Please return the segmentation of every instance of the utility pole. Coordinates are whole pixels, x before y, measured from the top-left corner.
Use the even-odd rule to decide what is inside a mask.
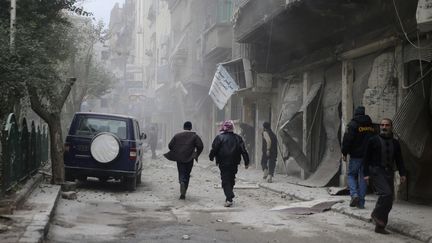
[[[15,52],[15,44],[16,26],[16,0],[11,0],[10,20],[10,47],[11,53]]]

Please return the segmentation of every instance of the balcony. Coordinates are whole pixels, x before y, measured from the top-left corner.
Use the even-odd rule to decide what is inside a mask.
[[[260,0],[252,0],[248,1],[245,1],[237,10],[234,14],[235,26],[235,35],[234,37],[237,42],[244,42],[254,32],[272,18],[285,10],[286,3],[291,1],[285,0],[268,0],[264,1]]]
[[[227,54],[231,52],[232,42],[232,25],[228,23],[219,23],[213,25],[204,32],[204,58],[209,59],[221,55]]]

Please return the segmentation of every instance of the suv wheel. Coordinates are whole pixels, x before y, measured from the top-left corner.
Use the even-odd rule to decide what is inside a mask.
[[[125,177],[124,180],[125,185],[128,191],[135,191],[136,189],[137,181],[137,177],[136,175],[132,177]]]

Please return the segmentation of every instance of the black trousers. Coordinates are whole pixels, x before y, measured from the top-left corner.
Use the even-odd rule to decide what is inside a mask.
[[[220,164],[219,166],[222,184],[221,185],[223,189],[226,199],[226,201],[232,201],[232,200],[235,196],[233,190],[235,183],[235,178],[236,174],[238,171],[238,166],[237,164],[233,165],[232,164],[228,165],[222,165]]]
[[[179,184],[184,183],[187,189],[189,184],[190,174],[192,170],[193,166],[193,161],[187,163],[177,162],[177,166],[179,179]]]
[[[277,158],[273,156],[268,156],[264,153],[262,154],[261,165],[263,170],[268,169],[269,171],[269,175],[274,176],[274,174],[276,163]]]
[[[370,169],[371,173],[370,176],[375,190],[377,195],[379,196],[372,214],[380,220],[386,225],[388,221],[388,216],[392,208],[394,197],[394,174],[393,170],[387,169],[380,167],[373,167]]]

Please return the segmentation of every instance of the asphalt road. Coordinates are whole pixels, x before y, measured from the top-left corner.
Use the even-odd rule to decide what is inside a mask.
[[[95,179],[79,185],[77,200],[60,199],[49,230],[47,242],[195,242],[334,242],[418,242],[409,238],[393,233],[387,236],[373,233],[373,225],[330,211],[309,215],[297,215],[282,211],[270,211],[271,208],[278,206],[287,206],[298,201],[263,189],[253,188],[248,182],[238,180],[239,187],[252,187],[248,189],[237,189],[234,208],[223,208],[224,199],[223,190],[217,187],[220,183],[218,168],[206,161],[201,162],[193,168],[191,181],[186,201],[178,200],[179,192],[175,163],[160,159],[147,162],[143,175],[143,184],[133,193],[126,192],[119,182],[109,181],[101,184]],[[241,168],[241,173],[248,173]]]

